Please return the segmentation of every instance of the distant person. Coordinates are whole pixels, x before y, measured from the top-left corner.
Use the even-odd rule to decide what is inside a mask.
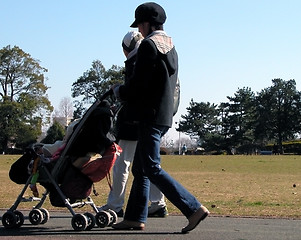
[[[185,155],[187,151],[187,147],[186,144],[183,144],[182,149],[182,155]]]
[[[273,147],[273,154],[276,155],[279,153],[278,149],[278,145],[274,144]]]
[[[182,233],[186,233],[192,230],[203,220],[209,215],[209,211],[190,193],[185,188],[162,169],[160,154],[160,140],[172,125],[172,121],[174,109],[174,95],[178,74],[178,59],[176,51],[171,38],[163,31],[163,25],[166,19],[166,15],[164,10],[160,5],[150,2],[139,5],[135,12],[135,20],[131,27],[138,27],[139,32],[143,35],[144,39],[138,48],[136,61],[133,73],[125,84],[112,86],[115,96],[128,104],[128,113],[133,121],[138,122],[138,140],[132,168],[134,178],[130,194],[123,221],[111,226],[117,230],[143,230],[147,219],[150,181],[157,186],[161,191],[188,219],[188,225],[182,229]]]
[[[116,124],[117,136],[118,144],[123,150],[120,156],[117,158],[113,168],[113,185],[108,197],[106,205],[99,208],[105,210],[111,209],[115,211],[119,217],[123,217],[123,210],[126,186],[129,175],[129,169],[134,158],[138,136],[138,125],[127,117],[127,103],[124,102],[122,107],[118,114]],[[132,74],[136,59],[137,50],[143,38],[140,32],[136,31],[129,31],[124,37],[122,43],[123,51],[127,59],[125,62],[125,83]],[[168,214],[165,201],[164,196],[157,187],[151,184],[150,191],[150,198],[151,204],[148,211],[149,217],[166,217]]]

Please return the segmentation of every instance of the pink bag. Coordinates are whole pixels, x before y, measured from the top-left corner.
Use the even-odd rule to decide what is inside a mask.
[[[121,147],[115,143],[111,143],[113,144],[107,149],[103,155],[97,158],[92,158],[92,157],[85,163],[80,167],[81,172],[85,175],[93,182],[98,182],[107,176],[108,176],[110,171],[114,164],[116,160],[117,156],[119,156],[122,151]]]

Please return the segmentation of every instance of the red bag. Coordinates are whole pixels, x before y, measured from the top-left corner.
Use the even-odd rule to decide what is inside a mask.
[[[92,160],[87,162],[81,166],[81,172],[85,175],[93,182],[97,182],[101,180],[106,177],[109,173],[115,162],[117,157],[122,151],[121,147],[115,143],[112,143],[112,144],[105,152],[101,157]]]

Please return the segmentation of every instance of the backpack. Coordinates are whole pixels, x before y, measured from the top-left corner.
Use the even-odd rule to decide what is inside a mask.
[[[180,81],[178,77],[177,79],[174,93],[174,97],[173,116],[177,113],[180,102]]]

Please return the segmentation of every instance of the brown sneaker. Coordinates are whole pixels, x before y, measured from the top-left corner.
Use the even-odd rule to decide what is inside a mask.
[[[189,224],[185,227],[182,229],[182,233],[187,233],[192,230],[203,220],[210,214],[209,210],[206,207],[202,206],[199,209],[188,218]]]
[[[113,228],[116,230],[144,230],[145,224],[140,222],[134,221],[124,220],[116,224],[113,224],[112,227]]]

